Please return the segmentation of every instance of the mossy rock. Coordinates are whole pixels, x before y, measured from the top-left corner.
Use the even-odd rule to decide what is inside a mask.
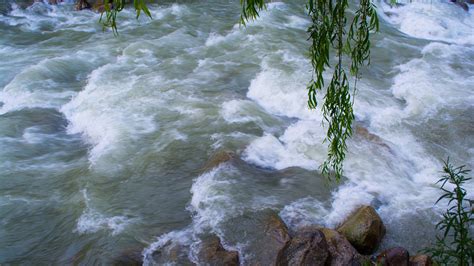
[[[362,254],[369,255],[373,253],[377,249],[385,234],[386,230],[382,220],[372,206],[362,206],[350,215],[348,219],[336,230],[346,237],[349,242]]]

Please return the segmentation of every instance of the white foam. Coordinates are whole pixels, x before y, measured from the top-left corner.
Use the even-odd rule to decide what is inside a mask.
[[[189,206],[190,210],[196,214],[193,220],[195,224],[195,230],[201,230],[206,227],[215,229],[224,219],[228,219],[239,213],[239,208],[232,199],[231,194],[232,184],[236,182],[227,177],[235,171],[232,167],[226,164],[222,164],[209,172],[198,177],[193,184],[191,191],[193,195]]]
[[[68,103],[61,108],[61,110],[69,121],[68,132],[71,134],[79,133],[84,135],[87,141],[91,143],[93,147],[90,153],[90,159],[92,163],[96,162],[100,157],[117,147],[116,145],[122,141],[132,140],[140,135],[154,132],[158,127],[154,120],[154,114],[150,112],[143,112],[142,108],[151,105],[146,105],[151,99],[147,98],[147,94],[141,95],[134,93],[137,80],[137,76],[129,76],[125,80],[116,76],[121,72],[120,63],[115,63],[118,65],[113,64],[109,64],[93,71],[89,78],[88,84],[83,91],[82,91]],[[128,97],[135,97],[134,103],[130,105]]]
[[[300,121],[290,126],[285,132],[283,136],[278,139],[272,135],[267,134],[262,137],[258,138],[251,143],[244,152],[242,158],[249,162],[260,166],[272,168],[279,170],[294,166],[312,170],[316,170],[323,161],[325,157],[327,148],[323,145],[324,133],[320,127],[320,123],[312,121]]]
[[[474,105],[471,89],[474,85],[473,81],[472,48],[466,45],[472,41],[472,15],[451,4],[433,4],[432,10],[426,4],[414,3],[391,11],[397,14],[386,18],[397,25],[403,32],[419,38],[448,41],[455,44],[431,43],[422,49],[421,56],[395,68],[401,72],[393,79],[392,96],[368,86],[361,81],[355,107],[358,116],[368,122],[367,130],[381,138],[379,143],[363,135],[356,135],[348,143],[349,147],[344,169],[348,181],[341,185],[332,195],[332,205],[326,210],[314,199],[302,199],[286,206],[281,214],[288,223],[299,225],[324,220],[324,226],[335,226],[356,207],[363,204],[381,205],[377,209],[386,220],[409,213],[413,214],[420,210],[431,210],[439,192],[431,186],[437,179],[442,163],[427,151],[424,146],[411,132],[405,123],[416,125],[430,118],[444,108],[470,106]],[[243,153],[244,160],[257,165],[281,170],[290,167],[300,167],[314,171],[326,158],[325,128],[321,128],[321,113],[308,110],[303,100],[307,97],[305,86],[310,77],[302,71],[282,71],[279,65],[263,60],[262,70],[251,83],[247,96],[259,104],[270,114],[298,118],[297,122],[291,124],[280,137],[268,132],[253,141]],[[296,69],[308,69],[288,50],[281,54],[282,59],[291,62]],[[441,30],[439,25],[445,25],[445,29]],[[235,112],[232,118],[237,119]]]
[[[171,232],[164,234],[157,238],[157,240],[149,245],[148,247],[144,249],[142,253],[143,259],[143,265],[147,266],[157,264],[153,260],[153,253],[158,250],[163,248],[168,245],[173,244],[177,244],[183,246],[190,246],[195,240],[193,232],[192,227],[189,227],[182,230],[171,231]]]
[[[51,59],[45,59],[36,64],[26,68],[14,77],[14,79],[7,84],[0,93],[0,102],[4,103],[0,110],[0,114],[24,108],[40,107],[45,108],[56,108],[66,100],[74,95],[74,91],[54,91],[49,89],[52,87],[58,87],[58,83],[54,81],[63,73],[57,72],[59,65],[66,63],[74,59],[74,56],[65,56]]]
[[[240,30],[238,27],[234,27],[232,31],[226,35],[223,35],[225,36],[215,33],[211,33],[207,39],[206,40],[205,45],[208,46],[213,46],[228,41],[236,41],[236,37],[241,36],[242,36],[241,28]]]
[[[391,16],[381,16],[386,20],[397,25],[402,32],[414,37],[432,40],[444,41],[461,44],[474,44],[474,30],[472,26],[474,23],[474,10],[467,12],[458,6],[447,1],[414,1],[410,3],[406,3],[402,6],[393,8],[381,2],[382,12],[378,12],[383,15],[383,11],[390,12]]]
[[[177,244],[189,248],[188,254],[188,258],[195,263],[197,263],[196,255],[198,251],[200,239],[198,234],[208,231],[220,234],[219,226],[223,221],[241,213],[238,208],[241,208],[232,198],[230,191],[233,183],[236,183],[228,178],[229,174],[235,171],[230,165],[222,164],[209,172],[202,174],[195,180],[191,189],[192,197],[190,204],[188,208],[193,214],[193,221],[191,225],[183,229],[169,232],[159,237],[143,251],[144,265],[154,265],[152,254],[156,251],[170,244]]]
[[[256,121],[261,121],[260,117],[256,115],[252,116],[252,113],[259,112],[252,102],[243,100],[232,100],[223,103],[221,113],[222,117],[229,123],[244,123]]]
[[[327,219],[329,214],[329,210],[323,205],[323,203],[314,198],[310,197],[306,197],[298,200],[287,205],[280,211],[279,215],[283,220],[290,228],[295,229],[305,226],[312,225],[328,226]]]
[[[82,234],[96,233],[100,230],[104,230],[106,229],[111,230],[111,235],[116,235],[120,233],[129,225],[134,222],[134,219],[123,216],[116,216],[108,217],[100,213],[91,206],[90,199],[87,194],[85,188],[82,192],[86,206],[85,210],[78,220],[75,232]]]
[[[247,97],[255,101],[263,107],[264,109],[273,114],[304,119],[312,119],[316,114],[310,110],[304,100],[307,96],[307,92],[305,91],[306,85],[310,77],[309,73],[290,75],[282,71],[267,66],[268,63],[264,63],[263,70],[252,81],[250,85]]]
[[[288,21],[289,22],[285,23],[285,26],[298,29],[306,30],[310,24],[310,22],[308,18],[304,18],[299,16],[294,15],[290,15],[289,17],[288,15]]]

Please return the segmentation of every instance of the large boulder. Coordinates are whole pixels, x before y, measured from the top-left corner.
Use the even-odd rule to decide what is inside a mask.
[[[337,231],[344,235],[349,241],[361,254],[368,255],[373,253],[378,247],[385,234],[386,230],[384,225],[380,217],[376,212],[372,206],[362,206],[350,215],[346,221],[342,225],[337,228]]]
[[[239,266],[239,255],[237,251],[229,251],[224,248],[221,243],[220,238],[214,235],[211,235],[203,240],[201,244],[200,249],[198,256],[200,261],[200,264],[205,265],[215,266],[220,265],[235,266]]]
[[[378,255],[376,261],[377,261],[377,265],[386,266],[408,266],[409,264],[409,252],[405,249],[401,247],[396,247],[385,250]]]
[[[412,266],[432,266],[433,264],[431,257],[423,254],[417,254],[419,255],[411,256],[409,259],[409,265]]]
[[[336,266],[345,265],[351,265],[358,266],[370,264],[370,260],[358,253],[356,249],[352,246],[346,238],[338,232],[334,230],[326,228],[321,228],[320,230],[324,235],[328,246],[329,256],[326,265]]]
[[[293,265],[301,265],[324,266],[329,256],[328,246],[324,235],[317,227],[304,227],[306,228],[299,229],[280,254],[276,264],[280,266]]]

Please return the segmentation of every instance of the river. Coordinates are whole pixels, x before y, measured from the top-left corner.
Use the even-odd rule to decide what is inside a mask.
[[[326,157],[325,129],[321,127],[321,112],[307,109],[306,86],[311,77],[306,29],[309,24],[302,1],[272,2],[258,20],[239,28],[239,1],[206,0],[202,1],[163,1],[150,7],[153,19],[142,17],[137,20],[131,9],[119,14],[119,36],[101,30],[98,14],[88,11],[77,12],[69,2],[54,6],[38,2],[27,9],[14,9],[0,18],[0,264],[108,264],[128,250],[139,250],[147,264],[158,263],[151,254],[166,243],[175,242],[187,247],[191,259],[201,232],[213,232],[219,235],[228,248],[240,250],[243,263],[252,261],[252,235],[238,235],[230,227],[244,214],[267,208],[275,209],[291,229],[308,223],[335,227],[358,205],[369,204],[375,207],[386,224],[387,233],[381,248],[401,245],[414,253],[434,240],[434,227],[445,207],[433,205],[441,193],[434,184],[440,176],[444,160],[449,156],[453,163],[474,166],[474,5],[468,13],[451,3],[412,3],[396,9],[377,1],[381,31],[373,36],[371,66],[363,69],[355,99],[356,127],[354,137],[350,139],[342,183],[329,182],[316,171]],[[236,158],[213,169],[202,169],[210,157],[223,151],[233,152]],[[474,183],[470,181],[465,188],[474,192]]]

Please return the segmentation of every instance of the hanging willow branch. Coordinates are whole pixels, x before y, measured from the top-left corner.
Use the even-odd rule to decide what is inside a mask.
[[[122,11],[125,6],[126,2],[125,0],[102,0],[103,7],[103,11],[101,14],[100,21],[104,28],[111,28],[115,35],[119,34],[118,33],[117,25],[116,23],[117,19],[117,15]],[[149,18],[153,18],[152,17],[151,13],[148,8],[145,0],[133,0],[133,5],[136,12],[136,18],[138,19],[142,12],[146,14]]]
[[[357,81],[360,77],[359,70],[362,65],[370,63],[370,34],[378,30],[379,24],[376,9],[371,0],[360,0],[354,17],[348,25],[346,12],[349,6],[348,0],[308,0],[307,9],[312,22],[308,29],[309,37],[311,44],[309,52],[313,70],[313,77],[308,86],[308,104],[311,109],[316,109],[318,105],[317,94],[325,91],[324,100],[321,107],[325,121],[328,125],[325,141],[328,145],[328,154],[327,158],[320,167],[323,174],[330,178],[334,176],[337,181],[341,179],[343,172],[343,163],[347,150],[346,140],[352,136],[352,125],[354,118],[353,105]],[[265,0],[240,0],[242,8],[240,20],[243,25],[259,16],[259,12],[266,8]],[[100,19],[105,27],[111,27],[116,34],[117,29],[116,22],[117,14],[123,9],[124,0],[112,0],[112,5],[105,5],[105,20]],[[143,0],[133,0],[135,9],[138,17],[142,11],[151,18],[151,14]],[[323,75],[327,70],[332,70],[332,78],[326,87]],[[350,78],[347,73],[351,76],[354,83],[351,94]],[[331,63],[333,56],[337,58],[336,63]]]
[[[370,0],[360,0],[356,13],[347,31],[347,17],[346,12],[349,6],[348,0],[308,0],[307,9],[313,23],[308,27],[309,39],[311,40],[310,57],[313,68],[313,77],[308,86],[308,104],[311,109],[317,108],[318,104],[317,95],[325,89],[325,93],[322,109],[324,120],[328,125],[326,139],[328,143],[328,154],[327,158],[320,168],[323,174],[330,178],[334,175],[337,181],[341,179],[343,171],[343,163],[347,149],[346,140],[352,136],[352,123],[354,119],[353,104],[353,99],[356,88],[356,83],[359,78],[359,68],[365,63],[370,63],[370,33],[378,30],[378,19],[375,7]],[[241,0],[241,4],[247,13],[243,13],[243,18],[256,18],[259,12],[265,5],[263,0]],[[326,88],[323,75],[327,70],[332,68],[333,75]],[[351,93],[347,70],[354,79],[353,89]],[[334,54],[337,58],[337,62],[331,67],[331,59]],[[350,59],[349,63],[345,62],[346,57]]]

